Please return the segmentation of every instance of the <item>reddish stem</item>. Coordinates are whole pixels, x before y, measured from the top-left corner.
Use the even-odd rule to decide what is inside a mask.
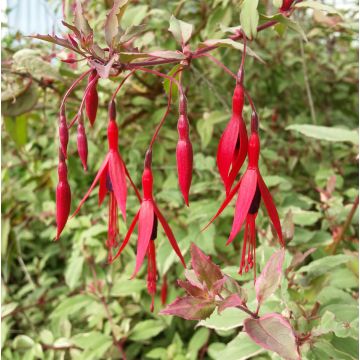
[[[112,96],[111,101],[114,101],[117,94],[121,88],[128,78],[132,76],[134,74],[135,70],[132,70],[129,74],[125,76],[123,80],[121,81],[119,85],[116,89]]]

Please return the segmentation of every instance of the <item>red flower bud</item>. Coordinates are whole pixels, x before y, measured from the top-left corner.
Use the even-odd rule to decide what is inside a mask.
[[[77,134],[77,147],[79,156],[83,165],[84,170],[87,171],[87,163],[88,149],[87,138],[84,126],[82,121],[78,121]]]
[[[176,151],[177,164],[178,178],[179,186],[183,196],[185,202],[188,207],[189,205],[189,191],[191,184],[192,179],[193,157],[193,152],[191,142],[183,140],[179,140],[177,144]]]
[[[88,86],[91,82],[92,84],[88,91],[86,95],[85,104],[86,112],[90,122],[91,126],[95,123],[98,106],[98,104],[97,80],[95,81],[93,80],[97,77],[97,73],[94,69],[89,76],[88,81]]]
[[[60,154],[60,161],[58,167],[58,178],[59,180],[56,191],[56,215],[57,231],[56,240],[58,240],[62,231],[66,224],[70,212],[71,198],[71,192],[70,187],[68,183],[67,176],[67,167],[64,159]]]
[[[61,150],[65,158],[67,158],[67,147],[69,138],[69,134],[67,124],[65,113],[65,109],[63,108],[62,107],[60,115],[59,128],[59,134],[60,144]]]

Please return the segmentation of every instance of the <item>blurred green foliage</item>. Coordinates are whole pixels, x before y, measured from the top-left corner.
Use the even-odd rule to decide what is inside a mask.
[[[156,315],[161,306],[158,296],[153,314],[149,312],[150,298],[146,293],[145,266],[136,279],[129,281],[135,262],[135,235],[119,261],[110,266],[106,262],[107,207],[97,207],[97,196],[91,196],[77,217],[69,221],[60,241],[55,244],[55,189],[57,181],[57,119],[61,97],[74,79],[88,67],[81,61],[76,70],[52,57],[63,50],[23,38],[20,43],[9,34],[3,42],[2,204],[2,342],[4,359],[118,359],[126,352],[126,359],[278,359],[277,355],[262,350],[238,329],[245,317],[238,309],[228,309],[221,315],[214,314],[195,328],[196,322]],[[262,31],[250,45],[266,64],[247,57],[245,84],[255,103],[260,116],[261,142],[261,170],[275,200],[287,235],[286,272],[281,288],[264,307],[263,311],[281,312],[291,318],[296,332],[317,334],[312,343],[308,342],[301,348],[305,359],[357,359],[358,330],[358,214],[348,218],[358,193],[357,127],[358,111],[358,41],[353,9],[341,19],[312,11],[296,11],[294,15],[305,31],[309,42],[303,43],[298,32],[280,26]],[[250,298],[255,299],[251,275],[237,276],[241,239],[226,248],[225,243],[231,227],[234,206],[229,206],[218,221],[205,232],[199,231],[215,213],[225,194],[216,169],[215,156],[220,135],[229,117],[234,80],[206,58],[193,61],[182,80],[187,90],[195,168],[189,208],[184,206],[177,184],[175,159],[177,107],[175,102],[153,151],[154,189],[155,196],[173,230],[187,261],[190,243],[194,242],[220,265],[224,272],[245,284]],[[221,28],[239,25],[239,2],[234,0],[188,1],[159,1],[137,1],[129,5],[122,20],[124,27],[146,23],[146,31],[134,43],[145,50],[176,49],[176,43],[167,29],[171,14],[195,25],[195,35],[190,42],[192,50],[205,39],[226,38]],[[161,79],[148,74],[138,73],[128,81],[117,97],[121,153],[135,182],[139,187],[144,154],[152,134],[166,107],[166,100]],[[89,147],[89,172],[84,174],[76,149],[76,132],[72,131],[70,137],[68,169],[73,198],[72,211],[88,188],[105,154],[106,140],[107,103],[119,79],[99,81],[100,107],[94,129],[87,128]],[[175,280],[183,277],[183,272],[164,235],[160,234],[156,244],[160,288],[162,276],[168,274],[168,302],[181,294]],[[258,272],[278,245],[262,208],[258,217]],[[87,12],[98,39],[102,39],[107,1],[88,1]],[[235,73],[239,65],[241,53],[228,47],[211,52]],[[67,102],[69,119],[77,112],[84,88],[84,83]],[[127,208],[131,219],[138,207],[135,195],[131,190]],[[276,12],[270,1],[260,3],[260,13]],[[337,244],[336,239],[348,219],[348,225]],[[159,66],[163,72],[170,72],[172,65]],[[127,226],[120,221],[121,234],[125,234]],[[249,124],[249,106],[245,121]],[[94,289],[101,286],[101,295]]]

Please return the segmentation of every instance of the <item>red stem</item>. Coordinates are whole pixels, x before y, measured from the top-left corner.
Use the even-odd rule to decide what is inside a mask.
[[[117,94],[121,88],[128,78],[134,74],[135,70],[132,70],[128,75],[127,74],[116,89],[112,96],[111,101],[114,101]]]

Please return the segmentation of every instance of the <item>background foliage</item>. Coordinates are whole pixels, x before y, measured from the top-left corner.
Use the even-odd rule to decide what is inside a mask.
[[[53,55],[64,56],[64,51],[39,42],[8,35],[3,39],[2,110],[2,344],[4,359],[117,359],[125,352],[127,359],[277,359],[277,355],[264,351],[240,332],[244,315],[238,309],[228,309],[220,316],[215,314],[195,328],[196,322],[156,315],[162,306],[157,298],[154,314],[149,312],[150,299],[145,290],[144,269],[135,280],[128,280],[134,267],[134,237],[121,259],[111,266],[107,265],[105,248],[107,209],[97,207],[97,196],[92,196],[75,219],[70,220],[60,241],[54,244],[55,229],[54,220],[57,155],[57,122],[60,99],[76,75],[88,68],[81,62],[75,70],[59,61]],[[247,58],[245,85],[255,102],[261,119],[261,171],[275,198],[288,242],[285,261],[286,271],[281,288],[264,306],[264,311],[280,312],[291,318],[297,332],[317,334],[301,348],[305,359],[358,359],[358,216],[355,204],[358,193],[358,138],[356,129],[358,116],[358,40],[354,22],[355,8],[341,18],[311,11],[298,11],[295,15],[303,27],[309,41],[303,44],[299,34],[289,29],[281,36],[272,29],[264,30],[250,45],[267,63]],[[234,80],[205,58],[194,61],[182,80],[187,89],[195,167],[189,208],[185,208],[177,185],[175,157],[177,108],[175,103],[153,151],[155,197],[170,223],[187,259],[190,243],[194,242],[218,264],[225,273],[244,283],[254,300],[251,275],[237,276],[241,241],[225,248],[234,210],[229,207],[219,220],[204,233],[199,231],[215,212],[223,198],[223,191],[217,171],[214,157],[221,132],[229,117]],[[229,0],[191,1],[134,1],[128,8],[122,21],[127,25],[145,23],[147,31],[136,40],[136,45],[145,49],[176,49],[176,43],[167,29],[171,14],[196,26],[192,46],[205,39],[225,37],[220,27],[236,26],[239,22],[239,2]],[[134,180],[140,185],[143,157],[154,128],[165,110],[166,102],[161,79],[139,73],[128,82],[117,97],[120,132],[120,150]],[[69,174],[74,207],[88,188],[105,152],[106,138],[107,103],[118,81],[113,79],[99,82],[100,108],[94,130],[88,131],[89,149],[89,172],[85,174],[77,157],[75,131],[70,138]],[[159,271],[161,276],[167,274],[169,302],[182,293],[176,284],[176,278],[183,278],[183,271],[162,233],[157,241]],[[266,216],[261,209],[258,224],[258,272],[277,246]],[[87,14],[100,40],[108,1],[87,1]],[[238,68],[241,53],[234,49],[222,48],[212,53],[234,71]],[[66,109],[74,116],[82,96],[83,86],[71,98]],[[137,209],[137,200],[132,192],[128,207],[131,217]],[[261,12],[275,12],[270,1],[260,3]],[[171,64],[161,67],[163,72],[171,71]],[[121,222],[121,233],[125,234],[126,226]],[[302,124],[331,127],[313,128]],[[95,290],[99,282],[101,293]]]

